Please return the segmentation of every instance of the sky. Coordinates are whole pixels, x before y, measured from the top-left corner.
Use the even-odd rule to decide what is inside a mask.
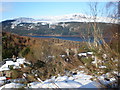
[[[2,2],[2,9],[0,9],[0,11],[2,14],[2,18],[1,18],[2,20],[11,19],[22,17],[27,17],[31,18],[38,19],[43,16],[57,16],[70,14],[77,13],[90,14],[89,8],[90,8],[88,4],[90,2]],[[99,2],[98,7],[98,9],[102,11],[102,9],[103,11],[106,3],[107,2]]]

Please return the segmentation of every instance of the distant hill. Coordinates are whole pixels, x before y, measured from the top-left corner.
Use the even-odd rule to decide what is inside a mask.
[[[6,20],[1,22],[0,24],[2,24],[1,27],[2,25],[2,30],[8,32],[15,33],[21,35],[77,35],[81,36],[82,33],[84,33],[88,32],[88,28],[89,29],[91,33],[93,30],[92,23],[93,25],[93,17],[88,16],[81,14],[72,14],[68,15],[61,16],[45,17],[37,20],[30,18],[26,18],[24,17],[18,18],[11,20]],[[111,28],[115,25],[117,25],[116,19],[115,22],[111,21],[111,18],[99,17],[97,17],[97,21],[96,19],[97,24],[100,28],[101,29],[103,34],[105,35],[103,36],[111,35]],[[109,35],[108,33],[109,31]]]
[[[6,20],[8,21],[3,21],[2,24],[2,30],[7,32],[16,33],[14,34],[24,35],[22,36],[27,35],[57,35],[61,36],[64,35],[68,36],[66,35],[73,36],[82,36],[83,33],[87,35],[88,30],[89,28],[90,33],[88,34],[91,34],[93,30],[92,27],[92,22],[88,23],[82,22],[61,22],[57,24],[51,24],[53,25],[46,23],[39,22],[37,23],[25,23],[13,24],[15,20]],[[105,37],[111,36],[112,32],[111,29],[115,26],[116,28],[117,24],[105,23],[97,23],[100,27],[101,31]]]

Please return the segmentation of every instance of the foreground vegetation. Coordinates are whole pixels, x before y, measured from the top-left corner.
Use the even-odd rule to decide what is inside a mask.
[[[69,72],[75,70],[73,71],[79,70],[83,70],[88,74],[93,76],[92,80],[97,80],[99,83],[99,79],[96,78],[96,76],[99,76],[104,74],[109,73],[109,76],[107,78],[115,77],[119,76],[113,72],[118,72],[118,60],[119,52],[116,53],[116,49],[118,51],[115,46],[117,46],[113,44],[107,43],[105,44],[110,45],[105,47],[102,43],[97,46],[93,46],[96,45],[93,43],[89,44],[89,42],[80,42],[68,41],[56,39],[43,39],[27,37],[19,36],[14,34],[3,32],[3,48],[2,46],[3,54],[3,59],[10,57],[8,58],[10,58],[14,55],[20,57],[25,57],[27,61],[28,61],[32,64],[28,64],[26,63],[24,64],[28,67],[23,67],[20,69],[12,69],[12,66],[10,67],[12,72],[18,73],[11,77],[14,78],[18,77],[24,73],[27,73],[29,77],[28,78],[28,82],[35,81],[36,81],[35,76],[36,73],[40,79],[41,77],[41,80],[46,80],[46,78],[50,78],[52,76],[56,76],[59,74],[63,75]],[[86,53],[91,51],[94,54],[86,56],[81,56],[77,54],[81,53]],[[95,61],[96,59],[96,63],[92,63]],[[101,68],[101,66],[104,66],[104,68]],[[115,40],[111,41],[114,42],[115,42]]]
[[[20,57],[25,57],[30,63],[31,61],[31,66],[29,66],[29,68],[30,72],[26,68],[22,69],[25,72],[32,73],[31,72],[31,71],[38,70],[37,72],[38,72],[41,78],[41,79],[45,80],[46,78],[50,78],[52,76],[59,74],[63,74],[66,72],[64,71],[69,71],[73,69],[78,67],[81,63],[79,59],[78,60],[76,55],[76,57],[74,56],[76,52],[75,53],[74,49],[77,50],[77,54],[79,52],[87,51],[87,47],[84,51],[83,47],[86,47],[78,42],[73,43],[73,41],[68,41],[56,39],[41,39],[26,37],[20,36],[13,34],[3,32],[3,48],[2,46],[3,52],[3,59],[7,58],[11,58],[14,55]],[[69,55],[67,55],[67,49],[69,49]],[[61,55],[65,55],[65,57],[61,57]],[[80,47],[81,46],[81,49],[77,49]]]

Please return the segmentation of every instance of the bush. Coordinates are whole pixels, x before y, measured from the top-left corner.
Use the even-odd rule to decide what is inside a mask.
[[[30,52],[30,48],[28,47],[26,47],[22,52],[22,56],[24,57],[25,56]]]
[[[19,71],[15,70],[13,70],[11,71],[12,75],[12,77],[11,75],[12,79],[14,79],[18,78],[21,74],[20,75]]]
[[[34,65],[36,68],[40,68],[45,66],[45,62],[38,60]]]
[[[14,65],[10,65],[7,67],[11,70],[13,70]]]

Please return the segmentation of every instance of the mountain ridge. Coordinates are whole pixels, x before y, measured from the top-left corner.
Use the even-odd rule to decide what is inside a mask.
[[[13,23],[19,23],[17,22],[21,23],[24,22],[28,23],[32,23],[45,22],[51,24],[55,24],[61,22],[94,22],[94,19],[95,17],[84,14],[76,13],[72,14],[58,16],[47,16],[41,17],[38,19],[31,18],[25,17],[14,18],[13,20],[17,20]],[[96,22],[100,22],[111,23],[118,23],[118,20],[116,19],[111,18],[107,17],[96,17]]]
[[[87,36],[88,28],[89,28],[91,33],[89,34],[92,34],[93,29],[94,17],[92,17],[80,14],[71,14],[69,15],[65,15],[60,17],[60,16],[51,17],[38,19],[36,20],[37,19],[23,17],[17,18],[11,20],[7,20],[0,23],[2,27],[1,27],[3,31],[14,33],[21,35],[42,35],[59,36],[65,36],[63,35],[72,36],[77,36],[83,34],[81,33],[86,33]],[[116,22],[109,22],[111,21],[115,21],[108,18],[109,20],[105,22],[104,21],[108,19],[102,18],[98,18],[98,20],[96,20],[96,23],[101,30],[102,33],[103,31],[104,37],[106,32],[107,34],[109,30],[109,34],[106,36],[110,35],[111,35],[110,31],[113,26],[117,26],[118,24],[116,19],[115,18]]]

